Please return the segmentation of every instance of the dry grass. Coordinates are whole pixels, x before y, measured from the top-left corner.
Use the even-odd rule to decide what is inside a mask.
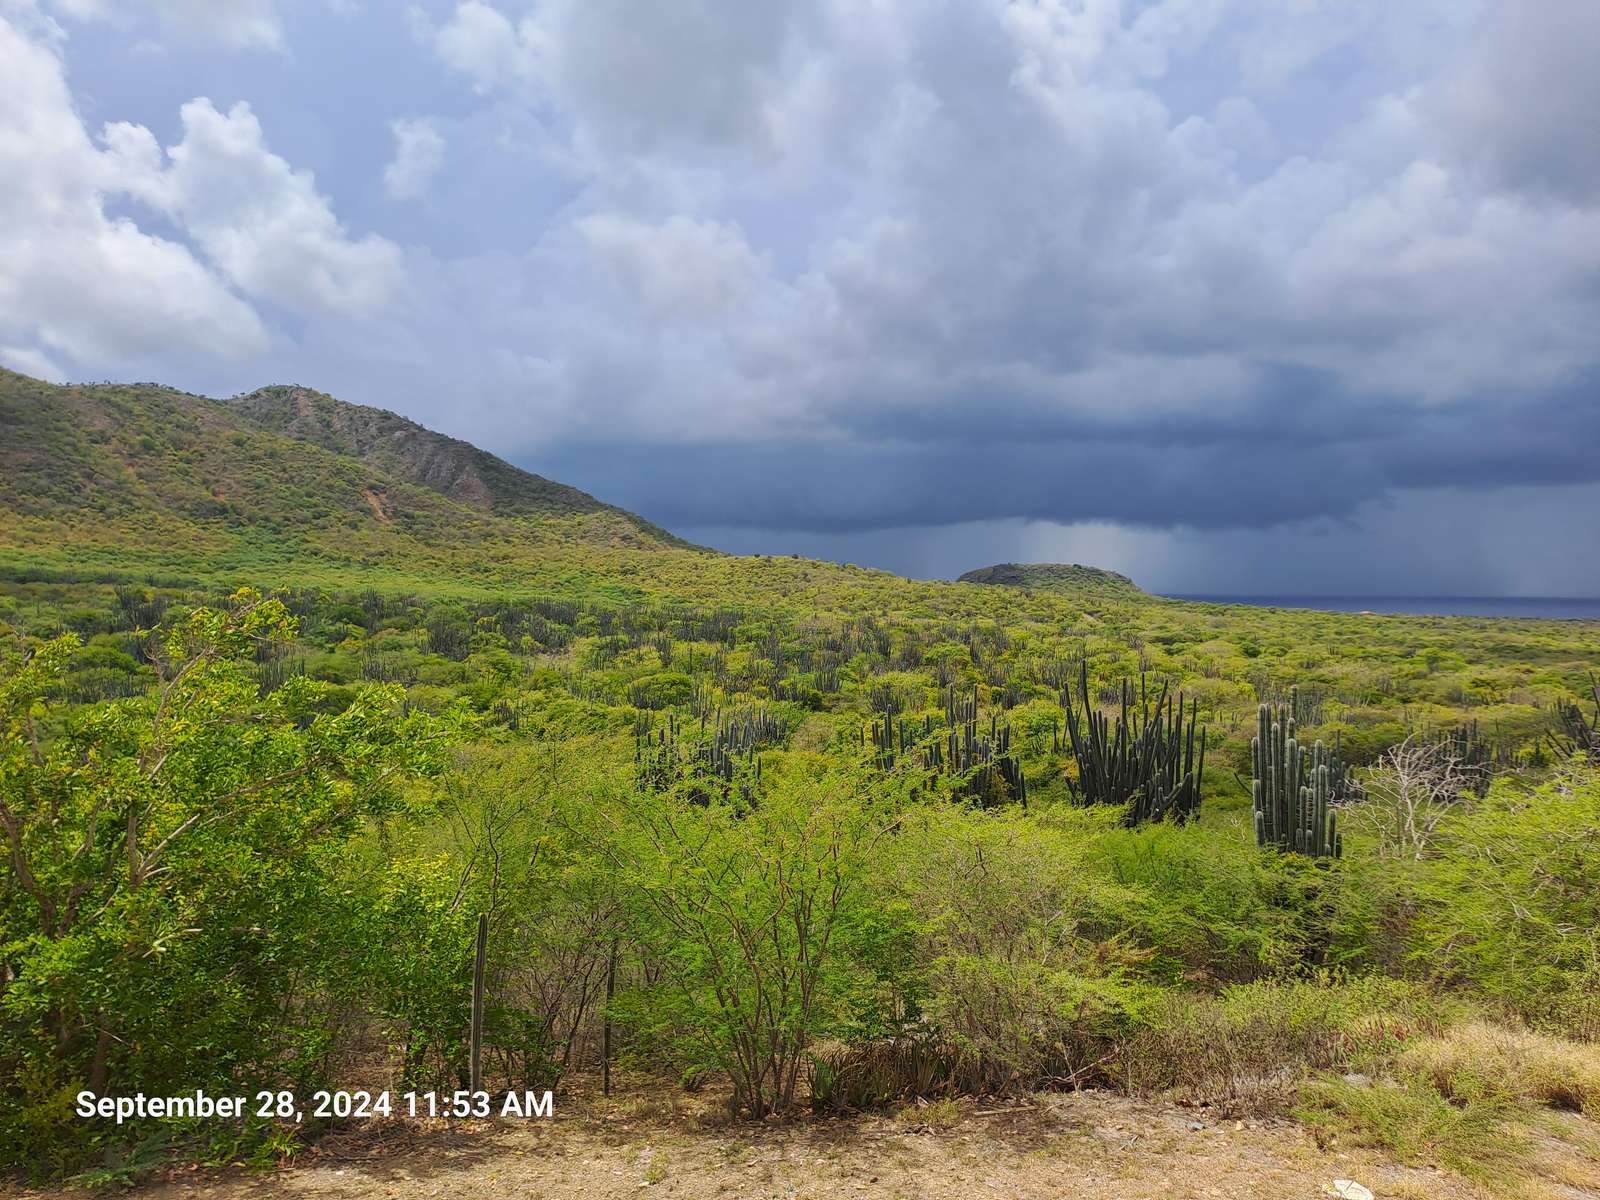
[[[1400,1056],[1401,1071],[1427,1079],[1445,1098],[1463,1102],[1498,1093],[1548,1107],[1600,1115],[1600,1047],[1479,1022],[1456,1027],[1439,1036],[1412,1043]]]
[[[1404,1084],[1354,1082],[1334,1076],[1308,1082],[1302,1089],[1298,1117],[1327,1134],[1352,1136],[1358,1145],[1385,1150],[1411,1165],[1441,1165],[1469,1178],[1520,1177],[1527,1173],[1530,1133],[1521,1120],[1524,1110],[1504,1095],[1484,1096],[1465,1103],[1452,1102],[1419,1076]]]
[[[1301,1082],[1315,1072],[1386,1070],[1403,1046],[1444,1030],[1449,1016],[1435,999],[1395,981],[1369,978],[1349,981],[1264,982],[1231,988],[1220,997],[1172,996],[1148,1029],[1134,1038],[1121,1055],[1120,1082],[1136,1095],[1172,1091],[1200,1103],[1231,1104],[1267,1112],[1291,1102]]]
[[[965,1116],[962,1106],[954,1099],[947,1098],[932,1101],[916,1100],[895,1112],[895,1120],[903,1126],[937,1132],[950,1130],[961,1124]]]
[[[813,1108],[838,1112],[869,1110],[884,1107],[900,1099],[931,1097],[949,1089],[954,1065],[952,1056],[931,1043],[917,1039],[905,1038],[848,1044],[826,1042],[812,1049],[809,1083]]]
[[[1560,1188],[1588,1188],[1595,1179],[1593,1125],[1555,1110],[1592,1117],[1600,1114],[1600,1047],[1474,1020],[1408,1043],[1392,1058],[1390,1079],[1324,1077],[1303,1086],[1300,1116],[1316,1127],[1353,1134],[1358,1144],[1387,1150],[1406,1163],[1439,1163],[1485,1186],[1492,1194],[1571,1195]],[[1552,1156],[1551,1148],[1564,1145],[1565,1149]]]

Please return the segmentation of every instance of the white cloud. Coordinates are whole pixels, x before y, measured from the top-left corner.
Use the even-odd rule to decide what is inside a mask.
[[[61,32],[33,7],[9,1],[0,28],[0,188],[0,338],[13,362],[27,361],[60,375],[57,358],[109,366],[172,351],[230,360],[259,354],[269,346],[269,331],[251,305],[228,287],[298,312],[368,313],[384,305],[402,280],[399,248],[379,237],[354,238],[343,228],[309,172],[295,170],[266,146],[260,124],[245,103],[221,114],[204,98],[182,106],[183,139],[164,153],[148,129],[128,122],[107,124],[98,143],[91,139],[75,109],[60,56]],[[210,262],[209,266],[185,243],[147,232],[130,216],[107,207],[128,195],[164,214]]]
[[[0,364],[12,370],[49,382],[62,383],[67,381],[67,373],[51,358],[36,348],[0,346]]]
[[[633,321],[626,368],[662,395],[733,389],[750,428],[791,429],[805,412],[812,427],[850,435],[941,404],[1008,415],[1003,428],[1051,419],[1173,416],[1223,425],[1247,404],[1267,362],[1329,376],[1333,386],[1421,408],[1552,385],[1592,363],[1597,207],[1560,208],[1490,185],[1443,128],[1447,83],[1510,68],[1506,21],[1543,24],[1544,105],[1557,113],[1547,162],[1581,179],[1587,160],[1579,118],[1597,72],[1579,81],[1595,8],[1565,0],[1533,13],[1505,0],[1306,0],[1289,11],[1277,0],[1031,0],[994,9],[890,0],[749,5],[727,0],[647,13],[621,0],[548,0],[523,10],[466,0],[427,39],[446,64],[570,134],[590,168],[575,224],[589,261],[563,262],[558,297],[533,284],[534,303],[588,306],[592,322]],[[617,346],[596,346],[605,369],[586,370],[579,343],[564,356],[573,406],[616,405]],[[663,332],[688,315],[715,315],[696,341]],[[1525,107],[1504,89],[1477,88],[1502,113]],[[637,311],[615,312],[605,282],[620,281]],[[605,393],[586,397],[584,379],[607,380]]]
[[[48,0],[51,10],[74,20],[88,20],[101,19],[107,15],[108,7],[105,0]],[[37,8],[39,0],[7,0],[11,7],[15,7],[20,3]]]
[[[675,215],[659,225],[606,213],[580,218],[576,227],[590,248],[616,273],[629,291],[655,316],[706,317],[736,304],[748,295],[762,266],[736,227]]]
[[[276,0],[92,0],[49,0],[53,10],[68,18],[79,21],[106,20],[125,26],[144,16],[152,17],[166,34],[180,41],[191,41],[234,49],[283,49],[283,27]]]
[[[803,83],[803,52],[826,51],[811,40],[819,9],[828,9],[833,1],[791,0],[714,0],[690,5],[640,4],[632,0],[545,0],[515,21],[486,0],[460,0],[449,18],[436,28],[413,9],[416,30],[446,64],[467,76],[479,92],[516,94],[559,105],[579,120],[584,136],[630,152],[649,153],[675,146],[771,148],[783,106],[777,95]],[[863,11],[855,21],[861,30],[872,22],[872,14]]]
[[[531,82],[537,75],[541,52],[546,48],[537,23],[529,16],[516,26],[495,7],[480,0],[461,0],[447,22],[438,28],[432,27],[420,8],[411,9],[412,23],[422,37],[429,40],[443,62],[470,77],[478,91],[487,92],[510,88]]]
[[[276,49],[282,47],[283,31],[275,0],[151,0],[163,24],[170,30],[179,31],[233,48],[259,47]]]
[[[398,246],[380,237],[351,238],[307,171],[295,169],[267,148],[260,124],[247,103],[235,104],[225,115],[202,97],[182,106],[183,140],[167,149],[165,163],[148,130],[127,124],[107,127],[107,144],[126,170],[129,190],[178,221],[210,260],[243,292],[295,309],[368,312],[384,304],[402,280],[402,262]]]
[[[253,309],[234,295],[181,244],[147,234],[126,218],[107,215],[106,199],[125,189],[123,153],[95,147],[74,109],[60,60],[49,44],[26,37],[15,24],[0,17],[0,22],[0,165],[0,336],[31,353],[62,354],[79,360],[120,362],[171,349],[227,357],[256,353],[265,348],[268,334]]]
[[[384,182],[387,192],[396,199],[415,199],[426,193],[434,177],[443,166],[446,147],[445,139],[427,119],[401,119],[392,122],[391,127],[396,143],[395,157],[384,170]]]

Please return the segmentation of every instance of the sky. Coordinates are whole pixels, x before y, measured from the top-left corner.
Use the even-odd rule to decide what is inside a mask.
[[[737,552],[797,552],[939,578],[998,561],[1078,561],[1124,571],[1151,590],[1243,594],[1600,595],[1600,3],[1576,0],[426,0],[0,0],[0,364],[53,380],[156,380],[218,397],[289,381],[395,411],[633,510],[694,540]]]

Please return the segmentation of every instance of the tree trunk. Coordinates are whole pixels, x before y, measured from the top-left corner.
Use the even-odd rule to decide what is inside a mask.
[[[88,1090],[99,1096],[104,1094],[108,1078],[108,1061],[112,1038],[111,1031],[102,1025],[99,1029],[94,1056],[90,1068],[87,1085]]]
[[[470,1039],[470,1088],[474,1093],[482,1090],[481,1058],[484,1002],[484,983],[488,928],[488,914],[480,914],[477,930],[472,993]]]

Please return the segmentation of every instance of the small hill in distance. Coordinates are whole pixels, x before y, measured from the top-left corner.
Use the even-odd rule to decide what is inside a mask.
[[[1108,570],[1077,564],[1048,563],[1030,564],[1003,563],[973,570],[960,575],[957,582],[961,582],[1067,593],[1132,598],[1142,597],[1146,594],[1128,577]]]

